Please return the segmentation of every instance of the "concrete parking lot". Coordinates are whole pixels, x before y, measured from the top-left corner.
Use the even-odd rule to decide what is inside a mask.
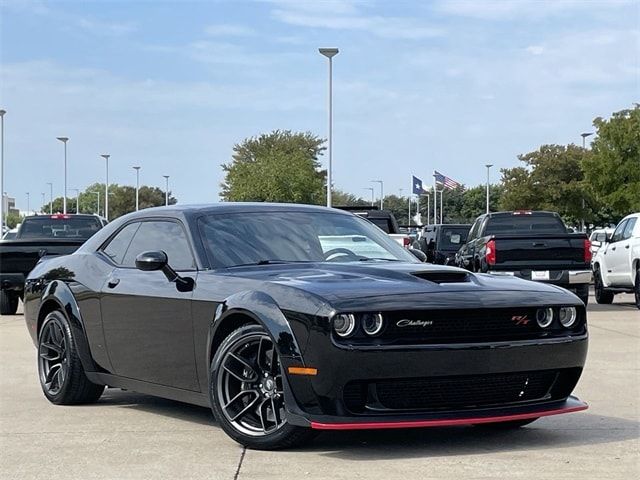
[[[110,388],[96,405],[67,407],[50,405],[42,394],[37,380],[36,353],[28,335],[21,315],[0,317],[0,478],[5,479],[244,479],[281,478],[382,479],[445,478],[628,479],[640,477],[640,315],[630,295],[619,295],[612,306],[589,304],[590,348],[587,367],[575,393],[591,405],[586,412],[542,419],[518,431],[492,432],[470,427],[393,431],[324,433],[311,444],[295,451],[267,452],[245,450],[227,438],[216,425],[209,410]]]

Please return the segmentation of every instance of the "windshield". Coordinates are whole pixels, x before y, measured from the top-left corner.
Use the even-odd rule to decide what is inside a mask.
[[[441,232],[440,237],[440,250],[458,250],[462,244],[466,243],[467,238],[470,227],[444,227]]]
[[[327,212],[255,212],[212,215],[201,218],[199,222],[200,231],[212,265],[217,268],[273,262],[344,262],[367,261],[390,261],[419,262],[413,256],[373,224],[356,216]]]
[[[102,227],[97,217],[87,216],[78,217],[71,215],[59,215],[45,216],[41,216],[25,219],[19,231],[18,238],[73,238],[88,239]]]

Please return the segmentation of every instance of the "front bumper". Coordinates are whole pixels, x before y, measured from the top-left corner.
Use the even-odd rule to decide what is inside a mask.
[[[308,423],[311,428],[319,430],[350,430],[415,428],[472,425],[513,421],[531,419],[586,410],[588,405],[572,395],[564,401],[535,406],[505,409],[487,409],[470,412],[457,412],[444,414],[423,416],[415,419],[399,418],[387,418],[382,421],[378,418],[360,419],[355,423],[352,418],[340,418],[336,417],[318,418]]]

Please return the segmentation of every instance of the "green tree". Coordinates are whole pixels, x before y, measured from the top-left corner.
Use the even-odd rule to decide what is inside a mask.
[[[332,190],[332,205],[336,207],[345,206],[369,206],[371,202],[368,202],[357,196],[353,194],[339,190]]]
[[[583,164],[585,179],[597,203],[601,206],[597,213],[600,221],[616,221],[631,212],[640,212],[640,105],[636,104],[634,108],[613,113],[610,119],[596,118],[593,123],[597,130],[597,135],[591,146],[591,152],[584,160]]]
[[[112,220],[120,216],[135,210],[135,187],[109,184],[109,219]],[[104,199],[105,185],[100,183],[94,183],[79,194],[80,213],[96,213],[104,216],[104,210],[105,204]],[[165,192],[157,187],[141,186],[139,192],[139,209],[165,205]],[[76,196],[67,198],[67,213],[77,213]],[[57,213],[63,211],[63,197],[54,198],[52,212]],[[43,213],[49,213],[49,202],[40,208]],[[177,199],[169,193],[169,205],[177,203]],[[100,207],[98,212],[98,194]]]
[[[537,150],[517,157],[526,165],[502,170],[502,179],[504,191],[501,198],[500,207],[504,210],[512,210],[523,209],[556,211],[569,222],[577,222],[583,218],[590,219],[593,215],[593,200],[585,184],[582,165],[587,152],[582,148],[571,144],[567,146],[557,145],[543,145]]]
[[[298,133],[276,130],[271,133],[249,138],[234,146],[231,162],[221,165],[226,175],[222,186],[221,198],[228,201],[261,201],[323,204],[326,195],[324,191],[326,172],[322,170],[318,158],[325,149],[323,140],[308,132]]]
[[[23,218],[20,214],[14,212],[10,212],[6,214],[5,221],[5,225],[10,229],[12,229],[16,227],[18,223],[21,223]]]
[[[486,185],[480,185],[475,187],[467,189],[464,194],[464,202],[460,212],[460,221],[463,223],[470,223],[480,215],[486,212]],[[490,211],[494,212],[500,210],[499,205],[500,205],[503,189],[502,184],[492,184],[490,187]]]

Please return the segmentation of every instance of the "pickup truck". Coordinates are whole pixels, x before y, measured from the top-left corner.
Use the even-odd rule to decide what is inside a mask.
[[[429,263],[445,265],[453,265],[455,261],[455,254],[466,241],[471,225],[467,224],[436,224],[423,227],[420,233],[420,237],[413,243],[413,247],[422,251],[426,256]]]
[[[348,206],[346,207],[335,207],[335,208],[348,211],[356,215],[366,219],[380,228],[399,244],[406,248],[409,248],[411,244],[411,239],[409,235],[401,232],[397,221],[393,214],[389,211],[384,210],[380,210],[374,207],[360,207]]]
[[[72,253],[84,243],[87,239],[104,226],[105,220],[95,215],[75,215],[56,214],[52,215],[40,215],[26,217],[23,221],[14,238],[0,241],[0,314],[7,315],[16,314],[19,300],[23,295],[25,278],[38,262],[41,257],[55,255],[64,255]]]
[[[467,241],[456,254],[456,264],[471,271],[502,275],[510,275],[522,278],[561,286],[575,293],[586,305],[588,301],[589,287],[591,280],[591,254],[589,238],[583,233],[567,233],[567,228],[557,213],[540,211],[514,211],[484,214],[477,218],[472,225]]]
[[[593,270],[596,302],[600,304],[611,304],[616,293],[634,293],[636,306],[640,309],[640,213],[633,213],[622,219],[612,234],[607,236],[604,242],[593,259]]]

